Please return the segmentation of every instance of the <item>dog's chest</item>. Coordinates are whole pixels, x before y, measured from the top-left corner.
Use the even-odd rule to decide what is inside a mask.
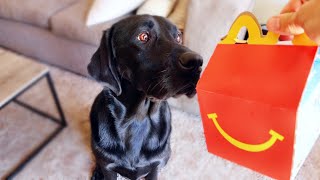
[[[136,157],[140,155],[143,144],[144,144],[145,138],[148,134],[150,130],[150,125],[148,121],[146,120],[142,120],[144,121],[136,121],[132,122],[128,128],[127,128],[124,139],[125,139],[125,148],[128,153],[132,156],[130,157]]]
[[[170,125],[167,124],[169,120],[165,119],[157,119],[160,121],[157,123],[153,122],[149,116],[142,121],[138,121],[134,122],[129,126],[126,134],[125,143],[126,150],[130,157],[134,158],[135,160],[150,159],[157,156],[163,152],[166,145],[167,145],[170,134]]]

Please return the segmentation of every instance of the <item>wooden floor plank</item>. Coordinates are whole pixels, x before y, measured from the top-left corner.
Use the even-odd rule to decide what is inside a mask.
[[[8,51],[1,53],[0,49],[0,107],[3,105],[24,89],[29,85],[35,81],[44,74],[48,72],[48,68],[45,66],[27,58]]]

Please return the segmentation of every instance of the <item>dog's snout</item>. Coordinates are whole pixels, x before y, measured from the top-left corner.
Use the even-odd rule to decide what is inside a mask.
[[[179,62],[182,68],[187,70],[191,70],[198,69],[200,71],[201,71],[201,67],[203,63],[203,60],[201,56],[200,55],[193,52],[185,52],[187,53],[183,53],[179,58]]]

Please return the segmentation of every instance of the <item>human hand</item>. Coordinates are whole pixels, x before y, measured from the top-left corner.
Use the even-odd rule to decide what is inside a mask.
[[[311,39],[319,45],[320,45],[320,0],[290,0],[287,5],[286,5],[278,16],[273,17],[268,20],[267,25],[268,30],[277,33],[281,35],[296,35],[301,34],[305,32],[308,36]]]

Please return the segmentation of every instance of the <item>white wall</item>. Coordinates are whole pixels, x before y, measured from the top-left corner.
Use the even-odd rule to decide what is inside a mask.
[[[265,24],[270,17],[275,15],[279,14],[283,7],[287,4],[288,0],[256,0],[253,12],[258,19],[260,24]]]

